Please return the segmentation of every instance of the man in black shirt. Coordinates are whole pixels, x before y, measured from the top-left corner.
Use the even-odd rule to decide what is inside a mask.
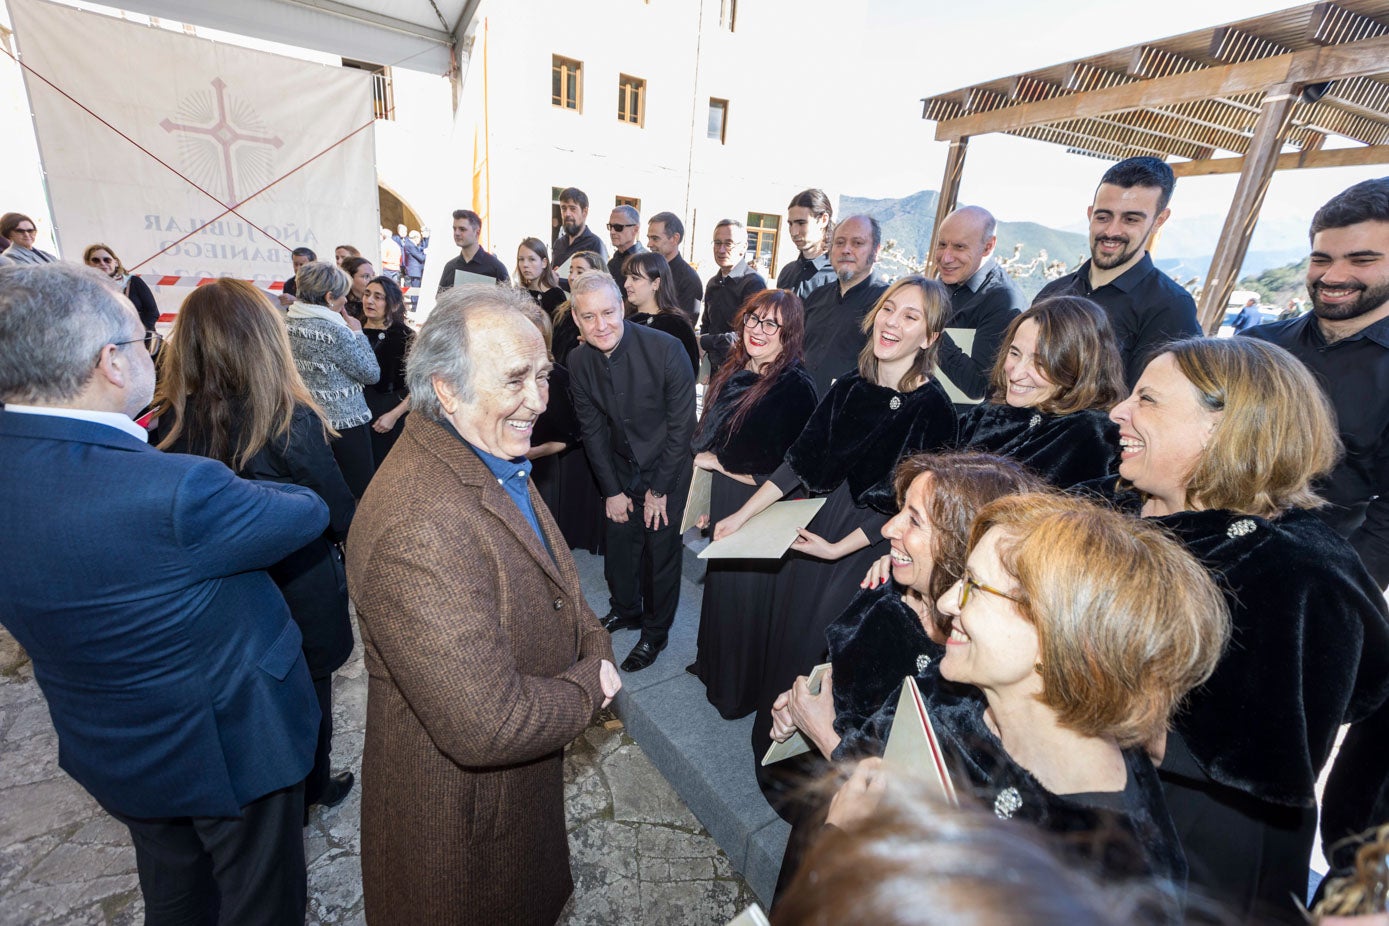
[[[791,239],[799,251],[799,257],[782,268],[777,277],[776,289],[789,289],[804,301],[812,291],[835,281],[836,277],[828,254],[833,224],[833,208],[827,195],[820,189],[808,189],[794,196],[788,207],[787,222]]]
[[[887,289],[888,283],[878,278],[873,271],[881,245],[881,227],[875,218],[860,214],[844,220],[835,227],[830,248],[830,255],[838,283],[814,290],[805,301],[805,364],[815,381],[817,391],[822,398],[834,380],[856,369],[858,356],[867,339],[861,328],[862,320]]]
[[[748,297],[767,288],[765,279],[750,268],[745,259],[748,244],[746,226],[735,219],[723,219],[715,227],[713,239],[714,262],[718,267],[718,273],[710,279],[705,289],[704,308],[699,327],[701,350],[709,355],[711,372],[717,370],[727,357],[734,341],[733,319]]]
[[[1313,311],[1288,320],[1248,328],[1240,334],[1276,343],[1296,355],[1317,377],[1332,404],[1346,453],[1318,490],[1330,504],[1318,512],[1328,524],[1350,540],[1379,586],[1389,585],[1389,178],[1358,183],[1331,200],[1316,213],[1311,226],[1312,248],[1307,283]]]
[[[445,264],[438,288],[440,293],[455,285],[457,272],[464,272],[492,278],[503,284],[507,284],[511,278],[507,268],[493,255],[481,248],[478,240],[481,227],[481,218],[475,211],[459,209],[453,212],[453,236],[455,244],[460,248],[460,255]]]
[[[607,228],[613,248],[613,255],[608,264],[609,271],[620,290],[623,285],[623,264],[627,258],[635,254],[644,253],[646,249],[639,240],[640,230],[640,217],[636,209],[628,205],[620,205],[612,210]]]
[[[282,294],[279,298],[280,305],[286,308],[294,303],[297,297],[297,284],[296,279],[298,270],[306,264],[317,260],[315,252],[305,246],[293,249],[291,256],[294,273],[283,283]]]
[[[973,342],[968,354],[956,344],[948,331],[941,338],[938,363],[943,377],[965,396],[976,401],[986,398],[991,371],[1009,324],[1027,305],[1025,297],[1006,271],[991,257],[997,242],[995,218],[986,210],[976,206],[967,206],[950,213],[937,229],[934,256],[940,279],[951,293],[951,312],[947,328],[973,330]],[[964,412],[972,403],[957,402],[957,411]]]
[[[1077,270],[1046,285],[1033,302],[1057,295],[1076,295],[1093,300],[1106,310],[1118,341],[1128,386],[1133,387],[1154,350],[1167,341],[1201,334],[1192,295],[1154,266],[1146,250],[1146,241],[1170,216],[1168,205],[1176,180],[1170,167],[1155,157],[1134,157],[1112,166],[1103,176],[1088,211],[1091,255]]]
[[[683,240],[684,228],[682,221],[671,212],[660,212],[648,221],[648,245],[651,250],[662,255],[669,264],[675,284],[677,301],[693,323],[700,316],[700,306],[703,295],[703,285],[698,274],[679,254],[679,247]]]
[[[587,457],[605,500],[607,518],[605,576],[610,592],[611,610],[601,623],[609,630],[641,628],[640,639],[620,667],[627,673],[647,668],[665,647],[679,599],[682,550],[680,526],[691,477],[690,444],[695,425],[694,375],[686,352],[676,337],[624,319],[622,299],[611,279],[601,274],[586,274],[576,280],[572,292],[573,314],[585,342],[570,353],[571,393]],[[650,588],[650,600],[642,601],[643,586]]]
[[[571,187],[563,190],[560,194],[561,227],[554,241],[551,251],[551,266],[558,270],[572,254],[582,251],[594,251],[606,260],[608,255],[607,246],[586,225],[590,199],[581,189]]]

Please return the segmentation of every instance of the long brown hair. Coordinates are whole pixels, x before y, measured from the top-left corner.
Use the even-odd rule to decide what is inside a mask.
[[[295,369],[285,326],[268,296],[248,282],[234,279],[222,279],[194,289],[182,304],[167,343],[160,355],[161,380],[154,400],[156,413],[172,422],[158,447],[167,450],[181,435],[198,443],[200,452],[240,471],[269,442],[287,437],[296,405],[307,405],[318,417],[328,438],[337,436]]]
[[[518,250],[522,247],[532,252],[544,262],[542,269],[536,283],[543,285],[549,290],[559,286],[559,280],[550,258],[549,252],[543,241],[534,237],[527,237],[520,243]],[[515,268],[516,284],[519,288],[526,288],[520,269],[520,256],[518,252]]]
[[[990,376],[991,402],[1005,402],[1008,385],[1005,365],[1017,331],[1024,322],[1033,321],[1037,327],[1035,366],[1055,387],[1055,393],[1037,406],[1040,411],[1050,414],[1064,415],[1088,409],[1109,410],[1127,395],[1117,342],[1107,314],[1099,305],[1083,297],[1060,296],[1039,301],[1013,319],[1006,332]]]
[[[693,325],[693,321],[679,303],[674,280],[669,264],[663,256],[653,251],[648,251],[631,255],[625,259],[622,269],[624,276],[637,276],[658,284],[654,294],[659,313],[677,315]],[[623,281],[617,281],[620,289]]]
[[[917,351],[913,364],[895,387],[900,392],[910,392],[921,386],[933,376],[940,343],[939,335],[944,331],[950,308],[949,291],[940,283],[916,273],[898,279],[889,286],[860,324],[862,332],[868,336],[858,357],[858,370],[863,380],[876,383],[878,360],[874,354],[872,333],[875,319],[887,301],[894,298],[901,290],[909,286],[916,287],[922,292],[923,306],[927,332],[936,336],[931,344]]]
[[[719,394],[732,376],[745,368],[749,360],[742,334],[745,317],[753,313],[764,318],[774,312],[779,312],[781,320],[781,352],[771,363],[760,371],[759,379],[738,401],[729,420],[728,431],[736,431],[752,408],[768,394],[784,371],[794,363],[803,359],[804,331],[804,308],[801,300],[791,290],[762,290],[748,298],[734,317],[732,325],[737,338],[729,355],[710,381],[704,402],[705,416],[701,420],[698,431],[703,432],[709,409],[715,405]]]

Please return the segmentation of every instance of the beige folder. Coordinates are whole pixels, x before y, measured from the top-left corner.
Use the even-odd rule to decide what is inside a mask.
[[[884,766],[899,774],[910,774],[924,781],[936,796],[951,806],[958,805],[958,799],[944,755],[914,678],[908,675],[904,680],[883,757]]]

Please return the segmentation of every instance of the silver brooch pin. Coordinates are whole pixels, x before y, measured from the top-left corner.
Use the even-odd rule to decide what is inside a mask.
[[[1232,539],[1250,534],[1256,530],[1257,526],[1256,522],[1252,519],[1244,518],[1230,524],[1226,532],[1228,537]]]
[[[998,794],[994,803],[993,808],[996,816],[1001,819],[1011,819],[1022,806],[1022,800],[1018,791],[1013,787],[1007,787]]]
[[[1042,422],[1042,418],[1040,414],[1034,414],[1031,418],[1028,425],[1029,429],[1035,428]]]
[[[888,404],[891,410],[898,410],[902,404],[900,396],[893,396]]]
[[[923,653],[918,655],[916,659],[916,669],[918,674],[922,673],[928,668],[931,663],[931,659],[929,655]]]

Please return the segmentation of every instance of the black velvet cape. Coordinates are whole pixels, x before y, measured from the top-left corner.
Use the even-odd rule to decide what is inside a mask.
[[[999,403],[982,403],[961,414],[958,441],[961,449],[996,453],[1017,460],[1052,485],[1061,488],[1116,473],[1119,460],[1118,426],[1102,410],[1088,409],[1064,415],[1048,414],[1033,408],[1019,408]]]
[[[1049,792],[1032,774],[1012,760],[984,721],[986,699],[975,687],[946,682],[938,672],[941,647],[929,641],[913,612],[890,587],[862,592],[830,630],[836,727],[842,738],[835,760],[881,754],[889,734],[904,675],[914,676],[951,766],[954,783],[961,796],[970,795],[1000,816],[1025,821],[1058,838],[1059,848],[1076,862],[1097,871],[1104,879],[1165,878],[1179,891],[1186,884],[1187,864],[1164,800],[1156,769],[1141,748],[1123,750],[1129,783],[1123,792],[1104,796],[1058,795]],[[999,810],[1000,793],[1013,788],[1021,802],[1012,815]]]
[[[1389,698],[1389,614],[1384,597],[1352,548],[1309,510],[1293,509],[1272,520],[1221,510],[1188,511],[1150,519],[1170,530],[1216,578],[1231,612],[1233,637],[1213,676],[1190,696],[1173,721],[1199,767],[1211,780],[1275,805],[1313,807],[1317,776],[1330,755],[1340,724],[1363,719]],[[1120,490],[1112,478],[1078,488],[1109,498],[1118,508],[1137,515],[1143,502],[1138,492]],[[1373,764],[1350,775],[1369,790],[1380,786],[1389,767],[1389,746],[1381,746]]]
[[[760,380],[760,375],[747,370],[735,372],[724,385],[713,403],[707,406],[692,445],[694,453],[712,451],[727,472],[765,477],[780,466],[788,449],[800,434],[817,404],[813,380],[800,362],[796,360],[785,369],[761,400],[749,410],[736,431],[730,430],[730,421],[737,403]]]
[[[907,394],[866,381],[855,371],[835,381],[784,458],[803,486],[814,495],[828,495],[846,480],[854,503],[891,516],[898,511],[891,478],[899,461],[914,453],[936,450],[953,445],[956,433],[956,418],[953,405],[940,383],[934,378]]]

